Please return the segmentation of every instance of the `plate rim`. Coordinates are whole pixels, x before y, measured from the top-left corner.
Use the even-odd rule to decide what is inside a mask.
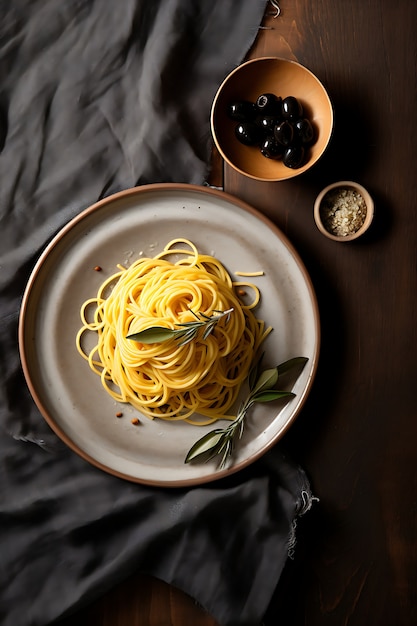
[[[18,324],[18,345],[21,364],[25,380],[31,396],[43,418],[58,438],[74,452],[93,466],[109,474],[130,482],[159,487],[188,487],[212,482],[241,471],[266,454],[285,434],[299,415],[309,394],[317,372],[321,343],[321,331],[318,301],[310,275],[299,253],[283,231],[270,219],[260,211],[245,201],[227,192],[213,187],[184,183],[150,183],[116,192],[86,207],[59,229],[40,254],[32,269],[22,296]],[[295,261],[303,277],[311,300],[316,340],[314,353],[311,357],[311,371],[305,386],[299,397],[298,406],[284,425],[261,449],[251,454],[246,458],[222,470],[214,469],[212,473],[202,476],[170,480],[142,478],[130,475],[109,466],[96,459],[79,447],[55,421],[46,408],[32,380],[29,363],[28,348],[25,337],[26,320],[34,287],[44,264],[51,253],[75,226],[103,207],[124,199],[155,192],[169,193],[178,191],[186,193],[195,192],[221,199],[255,216],[269,228],[286,247]]]

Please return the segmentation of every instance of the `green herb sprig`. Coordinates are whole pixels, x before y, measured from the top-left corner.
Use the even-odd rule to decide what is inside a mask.
[[[297,368],[301,371],[309,359],[302,357],[295,357],[271,369],[266,369],[259,374],[259,368],[262,359],[252,368],[249,377],[249,392],[248,396],[239,409],[236,418],[225,428],[211,431],[198,440],[191,448],[185,458],[185,463],[195,460],[210,460],[216,456],[220,456],[219,466],[221,470],[226,466],[227,462],[233,451],[235,439],[242,437],[245,419],[250,408],[256,403],[263,403],[285,398],[291,399],[296,395],[292,392],[274,389],[279,377]]]
[[[202,329],[202,338],[205,339],[211,334],[220,320],[224,318],[226,323],[229,321],[233,308],[223,311],[214,311],[215,315],[209,316],[201,312],[196,313],[190,309],[191,313],[195,316],[197,321],[180,323],[176,324],[181,328],[176,328],[172,329],[160,326],[154,326],[133,334],[127,336],[126,338],[145,344],[158,343],[164,342],[171,339],[182,340],[178,345],[183,346],[195,339]]]

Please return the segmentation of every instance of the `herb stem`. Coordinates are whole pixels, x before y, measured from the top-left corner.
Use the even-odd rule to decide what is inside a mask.
[[[185,458],[185,463],[195,460],[200,460],[204,458],[209,460],[220,454],[219,468],[222,469],[226,466],[228,458],[232,455],[235,440],[243,436],[245,420],[249,411],[255,403],[264,403],[284,398],[291,399],[296,395],[289,391],[282,391],[274,388],[276,384],[280,374],[285,374],[295,367],[303,369],[308,359],[303,357],[296,357],[274,368],[265,370],[258,376],[258,370],[261,359],[256,363],[249,376],[250,386],[250,392],[238,411],[235,419],[225,429],[216,429],[206,434],[192,446]]]
[[[223,311],[214,311],[215,315],[209,316],[204,313],[196,313],[190,309],[191,313],[196,317],[197,321],[193,322],[185,322],[176,324],[180,328],[168,328],[160,326],[155,326],[147,328],[137,333],[130,334],[125,338],[145,344],[158,343],[164,342],[171,339],[182,340],[179,344],[181,346],[185,345],[195,339],[198,335],[200,330],[204,329],[202,335],[202,339],[206,339],[213,331],[221,319],[225,318],[225,324],[229,321],[233,308]]]

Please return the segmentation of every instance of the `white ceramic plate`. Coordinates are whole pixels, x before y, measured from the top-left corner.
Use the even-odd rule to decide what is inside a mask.
[[[105,199],[87,209],[65,226],[47,247],[33,270],[24,295],[20,316],[19,341],[22,364],[30,391],[41,413],[58,436],[78,454],[103,470],[129,480],[163,486],[182,486],[207,482],[239,470],[256,460],[277,442],[298,414],[310,389],[317,365],[320,338],[318,308],[310,279],[297,253],[283,234],[261,214],[232,196],[209,188],[178,184],[156,184],[125,191]],[[179,422],[169,423],[140,416],[141,426],[132,426],[131,419],[138,413],[129,405],[118,405],[104,391],[99,380],[75,349],[75,337],[80,325],[79,309],[84,300],[95,295],[98,287],[105,277],[115,272],[117,263],[129,263],[140,255],[153,256],[175,237],[185,237],[193,241],[200,251],[218,257],[230,272],[264,270],[264,276],[253,279],[261,289],[262,299],[257,315],[275,328],[265,343],[265,366],[274,366],[294,356],[308,357],[308,363],[292,389],[297,396],[288,403],[256,405],[248,418],[244,435],[237,445],[231,467],[218,471],[216,462],[184,464],[184,459],[191,445],[212,427],[198,427]],[[117,411],[123,411],[123,418],[116,418]],[[94,266],[102,266],[102,272],[94,271]]]

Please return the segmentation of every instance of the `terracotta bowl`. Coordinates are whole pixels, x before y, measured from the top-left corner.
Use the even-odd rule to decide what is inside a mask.
[[[267,57],[251,60],[239,66],[227,76],[221,85],[213,102],[211,114],[211,129],[215,144],[224,160],[237,171],[251,178],[262,181],[281,181],[300,175],[314,165],[323,154],[330,140],[333,128],[333,108],[325,88],[314,74],[305,67],[294,61],[273,57]],[[307,148],[305,160],[300,168],[292,169],[284,165],[281,159],[277,160],[265,158],[258,147],[244,145],[237,140],[235,134],[236,121],[229,118],[228,111],[231,103],[240,100],[256,101],[260,94],[272,93],[280,97],[295,96],[303,106],[305,115],[311,122],[315,135],[315,142]]]
[[[314,206],[314,216],[316,224],[321,233],[330,239],[340,242],[348,242],[359,238],[367,231],[373,220],[374,212],[374,202],[368,191],[361,185],[353,181],[339,181],[329,185],[322,190],[316,198]]]

